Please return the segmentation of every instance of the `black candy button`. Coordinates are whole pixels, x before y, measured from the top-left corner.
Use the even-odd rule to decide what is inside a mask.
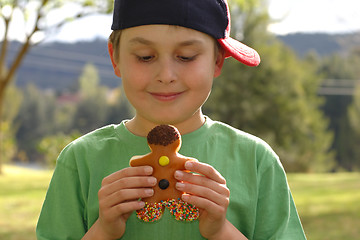
[[[164,189],[163,190],[168,188],[169,186],[169,181],[165,179],[161,179],[163,180],[160,180],[158,185],[160,189]]]

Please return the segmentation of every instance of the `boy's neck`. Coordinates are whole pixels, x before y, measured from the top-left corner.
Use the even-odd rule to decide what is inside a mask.
[[[198,129],[202,126],[203,126],[206,120],[201,110],[198,111],[198,112],[194,114],[191,118],[187,119],[184,121],[176,123],[155,123],[141,117],[142,116],[136,115],[134,118],[124,124],[129,131],[138,136],[146,137],[149,131],[155,127],[155,126],[163,124],[167,124],[175,126],[179,131],[181,135],[187,134],[192,132]]]

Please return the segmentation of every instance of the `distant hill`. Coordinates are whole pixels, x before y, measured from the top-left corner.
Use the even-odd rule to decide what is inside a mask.
[[[279,39],[292,49],[301,57],[312,51],[316,52],[319,56],[323,56],[330,55],[335,53],[339,53],[341,55],[345,55],[349,53],[353,47],[360,47],[360,32],[357,33],[349,34],[305,34],[303,33],[291,34],[283,36],[278,36],[278,40]]]
[[[60,90],[73,87],[77,84],[77,80],[81,74],[86,63],[91,63],[96,66],[100,76],[102,84],[112,87],[118,86],[120,82],[119,78],[115,77],[110,60],[108,55],[107,44],[106,40],[98,40],[91,42],[78,42],[73,44],[63,43],[52,43],[39,45],[32,48],[24,61],[17,74],[16,83],[18,86],[22,87],[29,83],[33,83],[43,89],[51,88],[53,89]],[[20,44],[13,42],[11,45],[11,49],[9,57],[12,58],[16,52]]]
[[[107,47],[107,43],[105,39],[100,39],[90,42],[78,42],[73,44],[63,43],[55,43],[41,44],[32,48],[26,58],[18,72],[16,82],[18,86],[22,87],[29,83],[34,83],[40,88],[45,89],[49,88],[59,90],[70,88],[76,86],[79,77],[86,63],[93,63],[98,69],[102,84],[111,87],[115,87],[119,85],[120,81],[114,74],[108,55]],[[278,36],[278,38],[295,51],[299,56],[303,56],[310,51],[316,51],[321,57],[335,53],[346,54],[353,46],[360,46],[360,31],[359,33],[338,35],[320,34],[294,34],[283,36]],[[18,42],[11,42],[9,58],[13,57],[19,46]]]

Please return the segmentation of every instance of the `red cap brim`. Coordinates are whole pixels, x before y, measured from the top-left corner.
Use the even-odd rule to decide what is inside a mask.
[[[260,57],[256,50],[255,50],[236,40],[230,37],[228,37],[221,39],[217,39],[217,40],[223,48],[225,51],[225,57],[233,57],[237,60],[246,65],[251,66],[258,66],[260,63]]]

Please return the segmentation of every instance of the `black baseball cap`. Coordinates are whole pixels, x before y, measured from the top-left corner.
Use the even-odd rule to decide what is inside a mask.
[[[233,57],[244,64],[250,66],[257,66],[260,62],[260,57],[257,51],[230,37],[230,12],[227,0],[115,0],[114,7],[112,30],[119,30],[144,25],[160,24],[175,25],[193,29],[207,34],[215,38],[225,51],[227,57]]]

